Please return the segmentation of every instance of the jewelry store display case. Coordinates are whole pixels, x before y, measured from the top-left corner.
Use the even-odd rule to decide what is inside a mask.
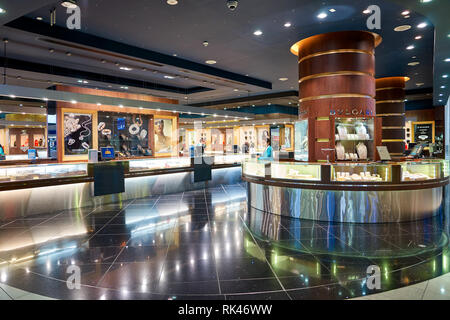
[[[93,167],[96,165],[104,165],[118,163],[122,163],[125,171],[125,178],[142,176],[159,175],[182,172],[188,172],[193,171],[194,166],[192,158],[186,157],[175,157],[171,158],[147,158],[119,160],[115,160],[106,162],[92,163],[83,162],[73,163],[30,164],[18,165],[8,165],[0,166],[0,191],[32,188],[76,183],[89,182],[93,182]],[[241,154],[232,154],[228,155],[221,155],[209,157],[213,169],[240,167],[242,161],[249,157]]]
[[[372,161],[376,159],[376,153],[375,148],[376,144],[375,125],[375,117],[340,117],[331,117],[331,121],[333,122],[334,133],[332,136],[334,140],[335,152],[335,161]]]
[[[243,161],[242,178],[247,182],[249,206],[261,211],[291,217],[322,221],[361,223],[378,223],[408,221],[427,218],[437,214],[444,198],[444,188],[449,182],[449,161],[441,160],[428,160],[409,162],[400,162],[378,163],[374,162],[334,163],[274,162],[247,159]]]

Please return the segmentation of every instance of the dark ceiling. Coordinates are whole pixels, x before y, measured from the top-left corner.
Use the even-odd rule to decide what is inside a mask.
[[[45,87],[54,82],[148,93],[180,99],[182,103],[197,103],[294,90],[298,89],[297,58],[289,52],[290,46],[299,40],[314,34],[342,30],[367,30],[366,23],[367,15],[362,13],[374,0],[353,0],[327,1],[305,0],[242,0],[234,13],[227,9],[224,0],[179,0],[179,5],[171,6],[164,0],[78,0],[81,11],[81,32],[68,30],[65,26],[67,17],[65,10],[58,2],[41,0],[6,0],[1,4],[8,13],[1,17],[0,37],[8,38],[6,57],[12,60],[7,71],[9,84]],[[408,90],[432,88],[434,83],[447,86],[443,91],[434,90],[435,105],[448,96],[448,81],[439,74],[448,71],[448,64],[442,60],[450,57],[450,53],[439,50],[437,55],[442,62],[433,61],[435,34],[448,33],[449,24],[428,11],[444,10],[450,1],[432,10],[428,6],[424,12],[429,19],[418,13],[424,4],[417,4],[420,0],[382,0],[375,3],[382,8],[382,29],[378,31],[384,40],[376,51],[376,77],[409,76]],[[56,26],[50,26],[50,9],[56,8]],[[393,28],[405,24],[413,26],[409,31],[395,32]],[[321,21],[316,15],[323,11],[329,15]],[[400,14],[407,9],[412,11],[407,19]],[[425,29],[418,29],[417,25],[423,22],[429,23]],[[216,60],[218,64],[206,65],[205,60]],[[252,35],[255,30],[264,31],[261,36]],[[448,46],[440,45],[441,38],[436,47],[448,50]],[[290,28],[283,27],[286,22],[293,24]],[[420,62],[415,66],[408,66],[409,62]],[[413,38],[418,35],[424,36],[419,41]],[[416,46],[413,50],[405,50],[410,45]],[[125,71],[119,67],[128,67],[133,70]],[[439,75],[433,73],[434,63]],[[210,44],[206,47],[202,44],[205,40]],[[80,79],[88,83],[79,84]],[[336,12],[328,12],[332,7]],[[279,78],[289,78],[285,82]]]

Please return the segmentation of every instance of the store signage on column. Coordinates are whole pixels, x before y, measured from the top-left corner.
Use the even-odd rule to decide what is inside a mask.
[[[357,116],[361,115],[372,116],[374,115],[374,112],[371,110],[364,108],[359,109],[357,108],[352,109],[344,108],[346,109],[340,108],[336,108],[338,109],[330,109],[330,115],[350,115]]]

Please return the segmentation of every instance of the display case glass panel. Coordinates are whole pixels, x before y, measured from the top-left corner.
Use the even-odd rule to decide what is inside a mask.
[[[304,120],[298,121],[294,123],[295,137],[294,141],[295,147],[294,158],[298,161],[308,161],[309,154],[308,151],[308,120],[306,119]]]
[[[0,182],[6,182],[23,181],[32,180],[49,179],[69,177],[87,176],[87,163],[81,163],[79,164],[52,164],[36,165],[8,167],[0,167]]]
[[[392,182],[392,169],[391,165],[387,164],[373,164],[357,163],[359,164],[351,163],[345,163],[340,164],[336,164],[331,166],[331,181],[348,182]]]
[[[335,151],[337,161],[359,161],[374,160],[375,157],[374,152],[374,118],[349,118],[344,117],[340,118],[335,118]]]
[[[402,172],[402,181],[424,181],[428,180],[439,179],[443,177],[444,173],[444,163],[439,162],[409,162],[401,164]]]
[[[253,159],[247,159],[242,163],[243,173],[243,174],[252,176],[261,177],[265,177],[265,172],[266,164],[271,162]]]
[[[215,155],[214,158],[214,164],[228,164],[241,163],[245,160],[243,159],[250,159],[250,157],[249,155],[239,154],[231,154],[227,155]]]
[[[321,164],[300,164],[288,162],[275,162],[271,164],[271,178],[282,179],[294,180],[321,181]]]
[[[130,172],[148,171],[155,170],[167,169],[176,168],[186,168],[190,167],[191,163],[191,159],[187,157],[181,157],[177,158],[167,158],[149,159],[145,159],[129,160],[129,168]]]

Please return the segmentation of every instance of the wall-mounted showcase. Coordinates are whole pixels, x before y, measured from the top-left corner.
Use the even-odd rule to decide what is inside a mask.
[[[290,124],[285,124],[281,129],[281,138],[280,136],[281,150],[284,151],[288,151],[286,152],[294,151],[294,126]]]
[[[154,121],[154,138],[155,152],[155,156],[160,157],[172,156],[177,154],[177,139],[178,141],[177,132],[177,116],[164,116],[156,115]]]
[[[95,111],[72,109],[63,108],[59,110],[60,114],[60,131],[62,135],[59,140],[63,147],[61,148],[63,161],[69,161],[88,160],[88,149],[98,149],[98,137],[96,127],[97,129],[97,112]]]
[[[151,134],[150,127],[152,129],[153,117],[149,115],[105,112],[98,112],[98,124],[97,128],[99,140],[98,147],[113,147],[119,157],[129,158],[137,156],[152,156],[151,143]]]

